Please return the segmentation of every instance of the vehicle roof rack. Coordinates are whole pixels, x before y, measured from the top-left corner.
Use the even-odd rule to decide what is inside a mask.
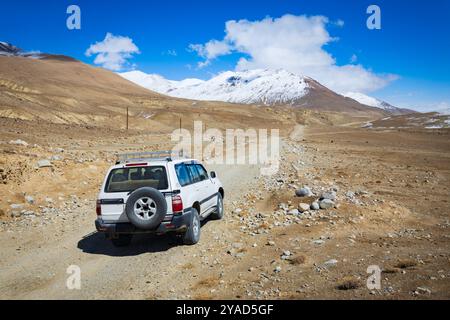
[[[131,153],[117,154],[117,159],[116,164],[127,163],[138,161],[152,161],[161,160],[172,161],[172,159],[181,158],[187,158],[187,155],[181,149],[179,152],[175,152],[168,150],[170,151],[165,151],[143,152]]]

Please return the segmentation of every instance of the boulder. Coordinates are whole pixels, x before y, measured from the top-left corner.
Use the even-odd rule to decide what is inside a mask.
[[[320,207],[319,203],[316,201],[312,203],[310,207],[311,210],[319,210],[320,208]]]
[[[335,205],[335,204],[332,200],[328,199],[324,199],[319,202],[319,205],[322,210],[323,209],[329,209],[334,207]]]
[[[334,201],[336,198],[336,192],[334,191],[327,191],[329,192],[325,192],[321,195],[321,199],[326,199]]]
[[[295,191],[296,196],[301,197],[308,197],[312,195],[312,193],[309,187],[305,186],[304,187],[299,189]]]
[[[298,207],[300,212],[302,213],[306,211],[310,210],[310,205],[305,203],[300,203]]]

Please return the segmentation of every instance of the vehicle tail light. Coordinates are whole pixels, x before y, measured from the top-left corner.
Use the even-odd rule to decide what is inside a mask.
[[[96,205],[96,212],[97,216],[100,216],[102,214],[101,211],[101,201],[99,200],[97,200]]]
[[[180,195],[173,195],[172,198],[172,210],[173,214],[181,214],[183,210],[183,206],[182,199]]]

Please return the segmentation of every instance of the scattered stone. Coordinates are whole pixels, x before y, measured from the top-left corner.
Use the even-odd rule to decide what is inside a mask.
[[[17,211],[14,211],[10,212],[10,216],[13,218],[22,216],[21,215],[21,213]]]
[[[23,204],[12,204],[11,203],[10,208],[14,210],[17,209],[21,209],[23,208]]]
[[[294,209],[290,210],[286,213],[289,215],[299,215],[300,213],[301,212],[297,209]]]
[[[310,207],[310,209],[315,211],[320,209],[320,206],[318,202],[316,201],[312,203]]]
[[[315,240],[314,239],[313,244],[317,245],[321,245],[325,243],[325,241],[323,240]]]
[[[31,195],[29,195],[25,196],[25,198],[26,202],[30,204],[34,204],[35,200],[34,199]]]
[[[323,209],[329,209],[334,207],[335,205],[335,203],[330,199],[324,199],[319,202],[319,205],[322,210]]]
[[[336,198],[336,192],[334,191],[328,191],[330,192],[326,192],[321,195],[321,199],[326,199],[334,201]]]
[[[277,273],[281,272],[282,268],[279,266],[277,266],[274,270],[275,273]]]
[[[310,210],[310,205],[305,203],[300,203],[298,207],[300,212],[302,213],[306,211]]]
[[[346,193],[346,197],[350,198],[354,198],[355,197],[355,193],[351,191],[349,191]]]
[[[37,164],[39,168],[50,167],[52,167],[52,165],[50,161],[45,159],[41,160],[39,160]]]
[[[425,294],[430,295],[432,293],[430,289],[426,287],[417,287],[414,293],[419,295],[423,295]]]
[[[292,255],[290,254],[292,253],[288,250],[285,250],[283,253],[283,255],[288,256]]]
[[[295,191],[296,196],[301,197],[308,197],[313,195],[309,187],[305,186],[304,187],[299,189]]]
[[[324,266],[327,267],[334,267],[338,262],[339,261],[335,259],[331,259],[329,260],[325,262],[324,261]]]
[[[243,248],[243,244],[241,243],[234,243],[233,242],[232,247],[236,249],[240,249]]]
[[[28,146],[28,143],[22,140],[18,139],[16,140],[12,140],[8,143],[14,145],[15,145]]]
[[[268,241],[267,244],[269,246],[275,246],[275,242],[273,241]]]

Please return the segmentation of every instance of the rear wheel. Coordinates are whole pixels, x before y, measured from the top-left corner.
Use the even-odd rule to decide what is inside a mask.
[[[222,194],[218,193],[217,200],[216,210],[211,214],[211,218],[217,220],[219,220],[223,218],[224,211]]]
[[[129,197],[126,203],[126,214],[130,222],[139,229],[148,230],[156,229],[161,223],[167,212],[167,204],[165,198],[161,192],[153,188],[147,187],[143,187],[132,192]]]
[[[197,244],[200,238],[201,228],[200,218],[198,213],[196,209],[192,207],[190,226],[189,224],[188,228],[183,237],[183,243],[187,245],[192,245]]]
[[[118,247],[122,247],[127,246],[130,244],[132,239],[132,235],[130,234],[119,234],[112,238],[111,240],[114,246]]]

